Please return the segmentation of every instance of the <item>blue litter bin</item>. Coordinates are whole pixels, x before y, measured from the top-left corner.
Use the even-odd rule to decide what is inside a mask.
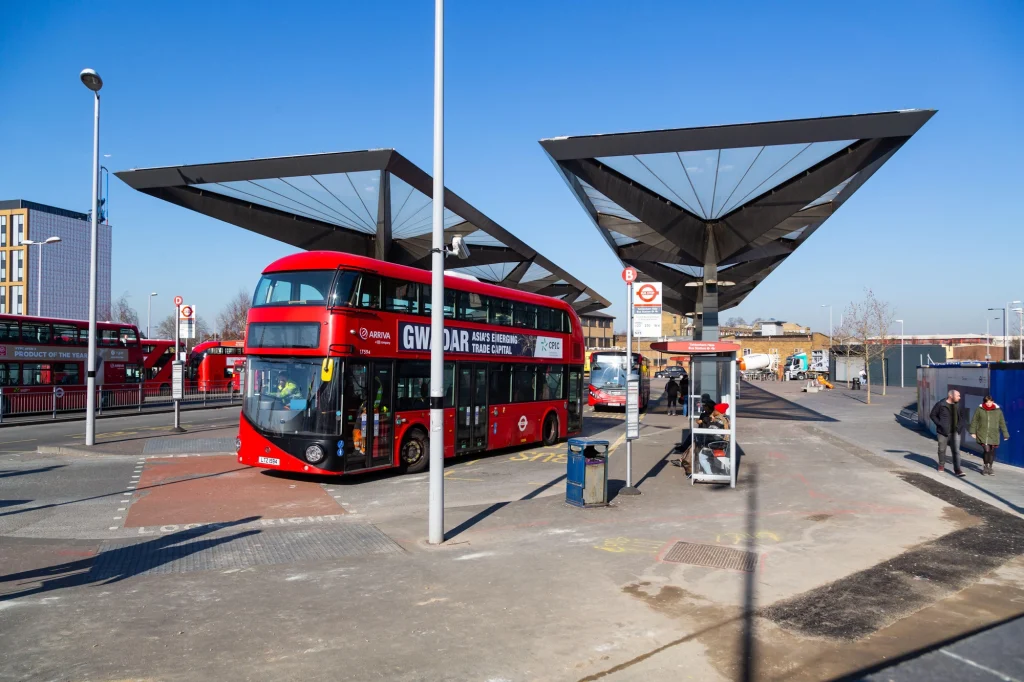
[[[608,506],[608,457],[609,441],[605,440],[585,438],[570,438],[568,442],[566,503],[580,507]]]

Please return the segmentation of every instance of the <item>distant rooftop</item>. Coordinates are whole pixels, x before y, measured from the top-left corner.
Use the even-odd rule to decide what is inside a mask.
[[[90,219],[88,214],[38,203],[21,199],[15,199],[13,200],[0,200],[0,210],[21,209],[29,209],[70,218],[85,221]]]
[[[593,312],[586,313],[579,315],[582,317],[598,318],[615,319],[615,316],[602,312],[597,311]]]

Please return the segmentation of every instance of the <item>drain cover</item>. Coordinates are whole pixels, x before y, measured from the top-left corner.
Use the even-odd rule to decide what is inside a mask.
[[[662,559],[666,562],[686,564],[751,572],[755,571],[758,561],[758,556],[754,553],[713,545],[698,544],[683,542],[676,542]]]

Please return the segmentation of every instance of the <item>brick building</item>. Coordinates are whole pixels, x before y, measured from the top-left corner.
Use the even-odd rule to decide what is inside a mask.
[[[593,312],[580,316],[583,335],[586,349],[612,348],[614,344],[614,316],[601,312]]]

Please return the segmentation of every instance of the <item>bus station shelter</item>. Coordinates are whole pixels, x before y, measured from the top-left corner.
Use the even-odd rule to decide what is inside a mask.
[[[339,251],[429,270],[432,244],[432,177],[392,148],[129,170],[116,173],[117,177],[136,190],[301,249]],[[471,248],[468,259],[448,261],[448,270],[465,274],[486,282],[565,300],[580,315],[609,307],[610,302],[447,188],[444,197],[444,227],[446,243],[459,234]]]
[[[737,367],[738,344],[718,341],[658,341],[651,344],[652,350],[690,358],[691,377],[702,377],[701,386],[693,378],[689,383],[691,395],[685,396],[689,421],[692,475],[691,482],[727,483],[734,488],[736,483],[737,462],[736,445],[736,404],[739,394]],[[728,429],[716,429],[697,423],[701,415],[709,406],[727,403]]]
[[[661,281],[664,285],[664,307],[676,313],[695,317],[695,339],[717,341],[719,311],[734,307],[815,232],[844,203],[935,114],[935,110],[902,110],[890,112],[731,125],[550,138],[539,142],[598,231],[623,264],[637,268],[640,281]]]

